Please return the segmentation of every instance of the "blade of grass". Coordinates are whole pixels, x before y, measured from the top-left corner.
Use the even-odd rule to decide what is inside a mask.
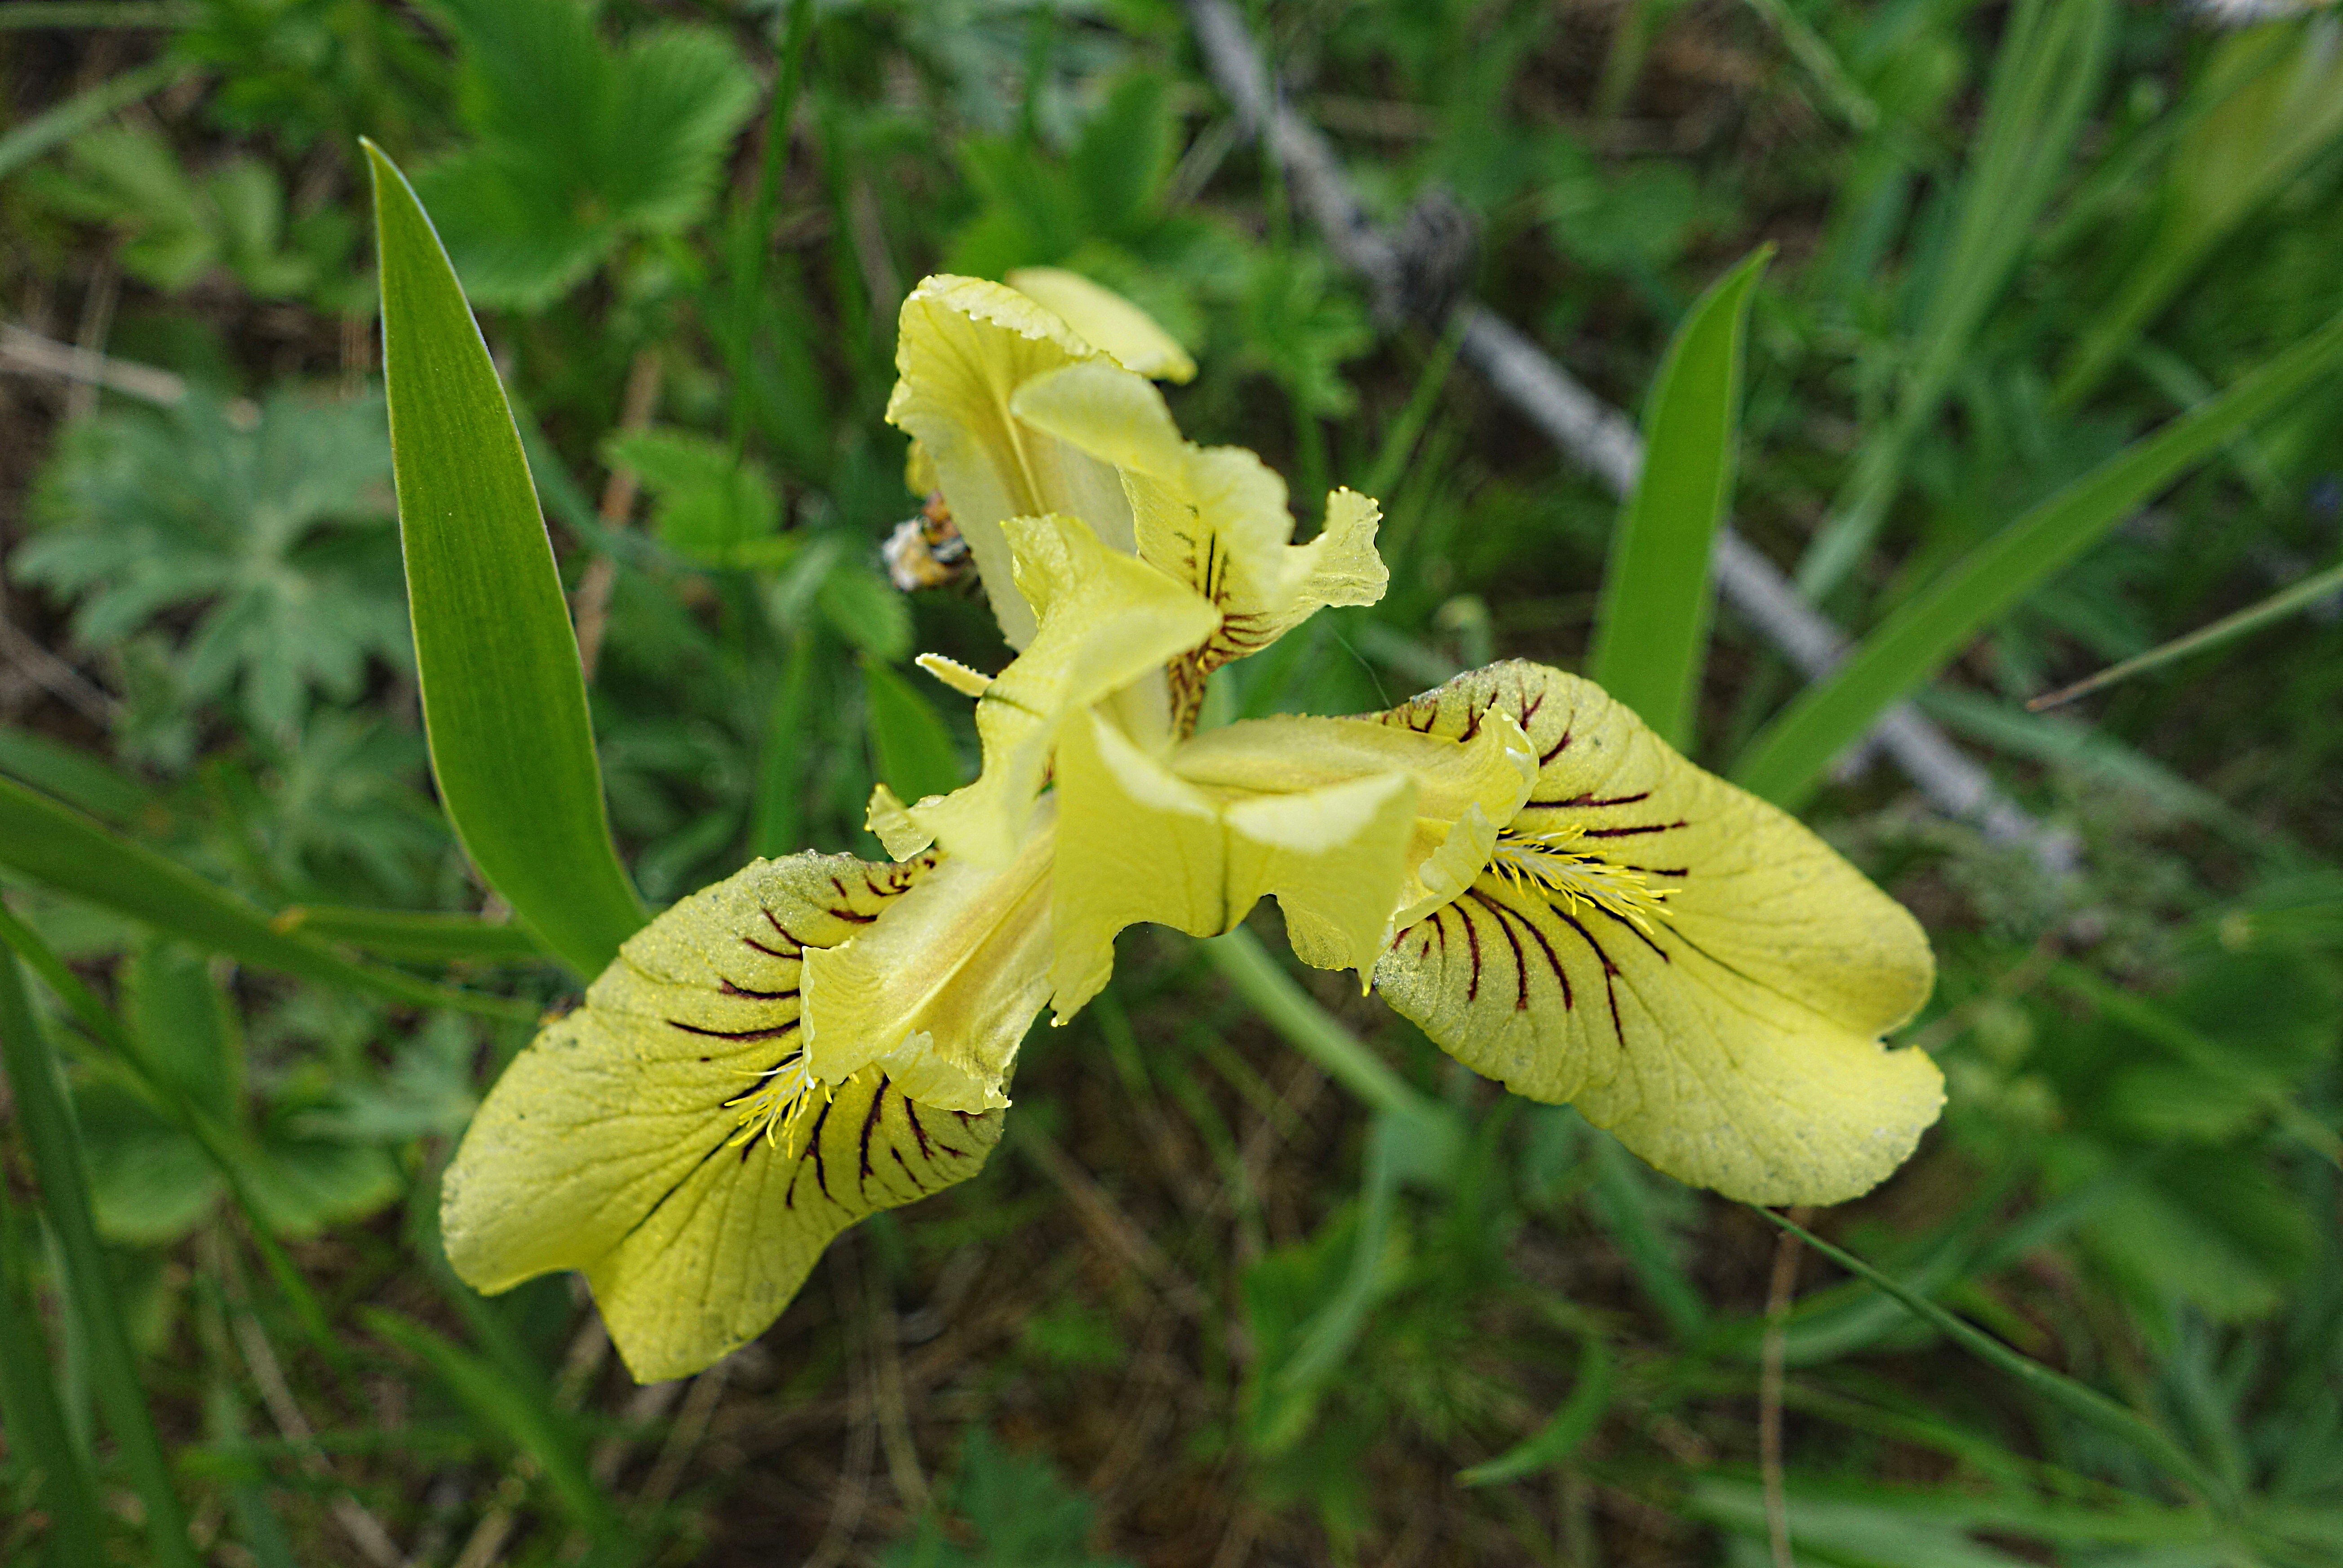
[[[2224,393],[2135,444],[2031,509],[1946,571],[1872,631],[1829,677],[1811,687],[1758,734],[1732,771],[1736,783],[1789,810],[1808,800],[1828,764],[1891,706],[1940,671],[1975,636],[2006,614],[2134,510],[2247,425],[2283,406],[2343,362],[2343,315],[2244,377]]]
[[[802,847],[803,804],[799,788],[806,749],[801,745],[811,707],[811,694],[818,664],[819,638],[811,627],[801,625],[789,634],[788,647],[760,741],[749,852],[767,859],[788,855]]]
[[[2020,1382],[2070,1414],[2133,1449],[2227,1516],[2235,1516],[2238,1499],[2167,1433],[2106,1395],[2026,1357],[1879,1271],[1863,1260],[1826,1241],[1782,1215],[1753,1205],[1756,1212],[1773,1224],[1795,1235],[1825,1257],[1888,1294],[1976,1357]]]
[[[1912,362],[1886,429],[1870,433],[1852,474],[1798,566],[1797,585],[1811,599],[1825,596],[1865,554],[1901,488],[1907,450],[1933,417],[1966,359],[1976,334],[2003,291],[2068,165],[2109,55],[2113,8],[2104,0],[2021,0],[2004,33],[1975,146],[1953,196],[1951,235],[1940,266],[1915,277],[1925,305],[1910,342]]]
[[[1595,1180],[1588,1196],[1598,1222],[1619,1247],[1640,1284],[1667,1321],[1674,1336],[1681,1344],[1693,1345],[1705,1338],[1709,1326],[1707,1307],[1662,1231],[1643,1185],[1645,1177],[1638,1162],[1610,1134],[1599,1132],[1594,1141]]]
[[[1442,397],[1463,340],[1466,313],[1454,312],[1420,374],[1407,403],[1385,431],[1375,459],[1360,488],[1363,494],[1383,501],[1402,479]]]
[[[0,770],[95,816],[111,826],[129,826],[151,813],[167,814],[167,807],[144,784],[93,757],[29,730],[7,725],[0,728]]]
[[[1614,1362],[1601,1336],[1589,1332],[1582,1343],[1576,1379],[1567,1398],[1544,1427],[1505,1452],[1458,1473],[1457,1483],[1467,1487],[1494,1484],[1528,1475],[1565,1461],[1591,1435],[1612,1404]]]
[[[243,1149],[236,1134],[222,1127],[188,1096],[167,1073],[157,1071],[136,1036],[71,970],[51,947],[11,911],[0,904],[0,943],[28,966],[80,1025],[110,1053],[110,1061],[158,1114],[175,1123],[195,1140],[219,1172],[242,1212],[271,1275],[311,1339],[338,1368],[347,1360],[317,1299],[272,1232],[246,1178]]]
[[[269,922],[277,930],[347,944],[388,958],[428,962],[528,963],[548,958],[547,947],[518,923],[499,923],[469,914],[307,905],[295,905],[280,911]]]
[[[48,1220],[63,1256],[68,1297],[85,1338],[96,1392],[133,1488],[141,1501],[154,1562],[163,1568],[197,1568],[198,1563],[156,1425],[140,1384],[138,1368],[91,1214],[86,1171],[54,1048],[34,1017],[15,956],[0,952],[0,1050]]]
[[[2257,603],[2197,630],[2026,703],[2028,712],[2038,712],[2067,703],[2083,695],[2194,653],[2209,649],[2343,591],[2343,563],[2338,563]]]
[[[251,966],[417,1007],[454,1009],[495,1017],[530,1020],[538,1010],[525,1003],[432,984],[393,970],[357,963],[306,937],[277,930],[258,908],[190,871],[167,857],[122,837],[85,815],[0,777],[0,861],[46,885],[98,904]]]
[[[48,1561],[65,1564],[102,1562],[103,1515],[87,1456],[71,1439],[51,1373],[48,1338],[41,1326],[18,1210],[0,1182],[0,1342],[8,1348],[0,1357],[0,1428],[4,1426],[27,1507],[49,1515]]]
[[[367,1307],[361,1314],[370,1332],[410,1352],[429,1366],[462,1406],[484,1426],[512,1442],[543,1474],[575,1525],[598,1543],[614,1543],[623,1534],[617,1514],[588,1472],[585,1456],[574,1436],[549,1404],[518,1384],[494,1363],[466,1350],[425,1325],[387,1311]]]
[[[2178,114],[2209,102],[2177,137],[2163,180],[2161,223],[2137,253],[2117,295],[2080,338],[2051,393],[2052,410],[2070,410],[2094,389],[2165,310],[2215,249],[2284,185],[2343,136],[2343,63],[2335,56],[2331,38],[2312,28],[2245,29],[2222,41]]]
[[[1446,1109],[1413,1088],[1311,997],[1247,929],[1240,928],[1199,944],[1202,954],[1266,1022],[1365,1103],[1381,1111],[1432,1122],[1447,1118]]]
[[[166,57],[114,76],[33,117],[0,137],[0,179],[66,142],[109,116],[193,72],[193,62]]]
[[[1673,746],[1688,750],[1713,608],[1711,552],[1732,494],[1749,307],[1774,249],[1763,245],[1710,287],[1693,307],[1664,353],[1644,417],[1644,457],[1635,487],[1620,512],[1607,559],[1588,674]]]
[[[461,841],[486,879],[580,976],[598,975],[647,916],[618,858],[607,819],[578,647],[515,419],[449,260],[412,188],[379,148],[368,142],[380,258],[386,384],[403,550],[427,736],[442,800]]]

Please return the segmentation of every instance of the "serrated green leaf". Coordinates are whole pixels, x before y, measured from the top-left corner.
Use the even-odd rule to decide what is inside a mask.
[[[1712,609],[1711,556],[1715,533],[1729,506],[1733,487],[1748,309],[1773,249],[1766,245],[1713,284],[1685,316],[1655,375],[1644,419],[1644,461],[1635,487],[1620,513],[1608,556],[1588,675],[1678,749],[1688,749]]]
[[[661,542],[678,552],[708,565],[726,566],[739,563],[744,548],[770,543],[780,520],[779,498],[763,466],[737,453],[729,444],[694,432],[656,427],[614,437],[604,445],[605,462],[635,469],[653,498],[651,525]]]
[[[598,973],[647,917],[618,861],[608,826],[575,637],[516,427],[488,351],[427,216],[397,168],[370,144],[381,257],[386,381],[422,705],[442,801],[475,865],[524,920],[583,976]]]

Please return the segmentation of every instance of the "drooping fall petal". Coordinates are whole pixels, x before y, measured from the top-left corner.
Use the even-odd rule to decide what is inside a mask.
[[[880,1066],[866,1068],[828,1094],[806,1074],[799,1035],[801,958],[860,933],[936,869],[932,855],[891,866],[811,854],[758,863],[676,905],[628,940],[578,1010],[548,1026],[499,1080],[473,1121],[444,1181],[441,1220],[447,1253],[461,1278],[489,1292],[557,1269],[584,1271],[614,1342],[639,1382],[676,1378],[699,1370],[760,1332],[789,1302],[829,1240],[859,1219],[973,1176],[1000,1136],[1000,1112],[955,1112],[910,1101]]]
[[[1794,819],[1688,763],[1592,682],[1516,661],[1471,673],[1384,716],[1387,723],[1435,735],[1464,736],[1502,713],[1525,730],[1541,766],[1534,795],[1496,836],[1490,863],[1461,896],[1400,933],[1376,972],[1376,988],[1453,1055],[1530,1099],[1572,1102],[1655,1167],[1748,1201],[1831,1203],[1867,1191],[1907,1156],[1942,1106],[1942,1076],[1923,1051],[1885,1049],[1879,1038],[1915,1013],[1934,983],[1929,944],[1912,917]]]

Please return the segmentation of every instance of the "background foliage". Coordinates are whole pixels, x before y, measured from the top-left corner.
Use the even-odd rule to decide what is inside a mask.
[[[1232,119],[1169,0],[749,3],[0,0],[0,776],[7,960],[0,998],[10,1072],[0,1133],[0,1558],[16,1562],[1171,1563],[1768,1563],[1768,1472],[1802,1564],[2326,1564],[2343,1555],[2343,606],[2323,605],[2046,716],[2023,700],[2274,593],[2343,551],[2343,378],[2317,377],[1984,628],[1922,703],[2083,851],[2067,877],[1936,815],[1859,754],[1806,815],[1926,920],[1944,980],[1915,1032],[1951,1081],[1946,1121],[1895,1181],[1812,1226],[1960,1321],[1930,1320],[1741,1210],[1671,1184],[1567,1111],[1503,1099],[1327,976],[1321,1001],[1467,1129],[1462,1151],[1358,1103],[1252,1010],[1222,955],[1142,933],[1091,1011],[1028,1044],[1011,1137],[980,1180],[850,1237],[771,1333],[688,1386],[633,1389],[565,1280],[483,1302],[448,1274],[433,1232],[438,1171],[486,1081],[578,981],[497,919],[430,793],[388,494],[361,134],[412,171],[454,254],[518,410],[569,598],[618,850],[654,908],[761,854],[855,848],[874,778],[915,796],[974,759],[967,713],[906,664],[917,648],[996,667],[990,616],[964,592],[894,593],[876,547],[915,507],[884,407],[897,302],[924,272],[1067,265],[1141,300],[1203,367],[1173,404],[1192,437],[1261,447],[1308,509],[1338,481],[1382,496],[1393,589],[1229,670],[1215,712],[1367,709],[1500,655],[1584,668],[1616,506],[1510,417],[1436,333],[1378,318]],[[1967,552],[2137,438],[2314,337],[2343,306],[2343,46],[2331,12],[2221,29],[2198,12],[2089,1],[1278,0],[1250,11],[1298,107],[1332,134],[1379,220],[1444,188],[1478,224],[1473,288],[1617,405],[1636,408],[1694,299],[1763,242],[1778,247],[1748,316],[1735,524],[1856,633],[1942,604]],[[1799,689],[1791,668],[1725,609],[1684,731],[1696,758],[1729,769]]]

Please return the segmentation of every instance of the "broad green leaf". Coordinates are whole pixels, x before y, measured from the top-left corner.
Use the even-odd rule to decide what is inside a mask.
[[[758,92],[734,43],[711,28],[671,25],[647,26],[615,46],[601,36],[595,6],[579,0],[451,0],[443,7],[460,41],[469,81],[462,109],[477,140],[419,176],[467,283],[482,303],[533,307],[546,304],[580,279],[631,233],[675,233],[704,213],[732,136],[753,109]]]
[[[1773,249],[1766,245],[1714,284],[1694,305],[1672,341],[1657,372],[1644,419],[1644,459],[1634,490],[1620,513],[1608,558],[1588,674],[1678,750],[1688,750],[1713,604],[1710,550],[1732,494],[1748,308]]]
[[[395,166],[371,143],[393,455],[424,716],[441,799],[464,846],[488,882],[581,976],[598,973],[647,917],[617,857],[607,820],[578,649],[519,437],[488,351],[427,216]]]
[[[966,781],[964,766],[947,725],[923,694],[894,669],[866,656],[862,662],[867,717],[880,779],[905,802],[916,802],[926,796],[947,794]]]
[[[14,1120],[20,1125],[63,1264],[67,1298],[84,1335],[92,1382],[117,1446],[117,1459],[140,1500],[155,1563],[165,1568],[198,1568],[182,1511],[91,1215],[85,1159],[64,1093],[62,1075],[52,1044],[34,1016],[15,955],[0,952],[0,1053],[14,1096]]]
[[[416,1006],[449,1007],[501,1017],[533,1019],[536,1010],[527,1004],[433,985],[397,971],[352,961],[315,940],[279,931],[262,910],[153,850],[119,836],[91,819],[5,779],[0,779],[0,862],[38,881],[136,919],[210,952],[224,953],[251,966]]]
[[[1959,561],[1867,634],[1843,665],[1805,692],[1756,736],[1734,769],[1735,782],[1789,810],[1808,800],[1830,761],[1893,705],[1936,675],[1970,642],[2144,503],[2239,431],[2286,405],[2343,362],[2343,317],[2339,317],[2213,398],[2136,443],[2028,511]]]
[[[733,565],[742,545],[769,540],[779,525],[779,500],[763,466],[735,452],[728,443],[689,431],[656,427],[614,437],[604,447],[606,463],[634,468],[653,496],[651,520],[656,536],[670,548],[709,565]]]

